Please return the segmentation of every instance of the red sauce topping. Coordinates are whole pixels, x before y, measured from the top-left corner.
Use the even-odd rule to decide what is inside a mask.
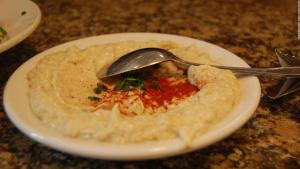
[[[152,77],[144,81],[145,88],[143,90],[138,88],[134,89],[131,94],[123,90],[113,91],[115,84],[107,81],[102,81],[110,88],[106,92],[102,92],[99,96],[101,100],[97,102],[93,102],[95,106],[104,103],[111,105],[115,103],[122,103],[126,99],[132,96],[139,97],[143,103],[145,108],[152,108],[154,109],[162,106],[167,109],[169,104],[175,104],[179,101],[184,99],[196,93],[199,89],[188,82],[186,78],[156,78]],[[157,86],[153,86],[153,82],[154,80]]]
[[[166,107],[168,104],[172,103],[173,99],[180,99],[180,100],[192,95],[198,91],[198,88],[189,83],[187,80],[185,80],[177,82],[176,80],[164,79],[158,79],[156,80],[159,86],[158,88],[153,88],[151,85],[152,80],[149,80],[145,81],[145,86],[146,90],[144,95],[141,98],[143,102],[145,107],[158,107],[162,106]]]

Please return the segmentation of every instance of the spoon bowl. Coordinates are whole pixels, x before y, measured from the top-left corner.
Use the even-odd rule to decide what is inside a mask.
[[[100,72],[98,73],[99,77],[108,77],[120,74],[127,72],[132,71],[151,66],[167,61],[173,61],[179,63],[185,63],[185,61],[175,56],[175,55],[168,51],[163,49],[157,48],[144,48],[129,53],[124,55],[108,67],[109,68],[103,71],[105,72]],[[194,63],[189,63],[192,64]]]
[[[142,48],[124,55],[117,60],[111,65],[106,69],[101,70],[103,71],[98,72],[98,77],[101,78],[113,76],[121,74],[127,72],[136,70],[157,64],[168,61],[172,61],[184,65],[189,66],[193,65],[194,66],[204,65],[197,63],[189,62],[179,58],[170,52],[166,50],[158,48]],[[262,76],[285,77],[300,77],[300,66],[287,67],[267,68],[255,68],[235,67],[225,66],[213,65],[209,65],[211,66],[223,69],[229,69],[235,73],[243,75]]]

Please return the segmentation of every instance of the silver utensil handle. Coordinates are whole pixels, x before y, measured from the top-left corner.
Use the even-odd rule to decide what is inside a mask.
[[[299,77],[300,79],[300,66],[298,67],[286,67],[268,68],[251,68],[235,67],[219,66],[215,66],[215,67],[223,69],[228,69],[234,72],[235,73],[246,75],[265,76],[285,77]]]
[[[286,67],[267,68],[253,68],[239,67],[223,66],[213,65],[209,65],[215,67],[222,69],[228,69],[236,73],[244,75],[263,76],[283,77],[296,77],[300,78],[300,66]],[[181,60],[183,61],[180,63],[183,63],[187,65],[192,65],[197,66],[202,65],[204,64],[200,64],[186,61]]]

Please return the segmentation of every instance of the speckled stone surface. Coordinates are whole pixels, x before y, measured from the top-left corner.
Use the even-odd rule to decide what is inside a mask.
[[[300,91],[277,100],[271,100],[265,94],[267,88],[275,84],[276,80],[260,78],[262,87],[262,95],[260,104],[252,118],[240,129],[224,140],[203,149],[183,155],[162,159],[148,161],[128,162],[123,162],[88,159],[62,153],[51,149],[32,141],[18,131],[8,119],[4,110],[2,100],[4,86],[9,77],[17,67],[36,54],[61,43],[84,37],[111,33],[126,32],[157,32],[182,35],[199,39],[214,43],[227,49],[238,55],[253,67],[263,67],[280,66],[273,51],[274,47],[287,47],[300,57],[300,47],[297,38],[297,0],[282,1],[272,0],[242,0],[238,1],[230,0],[225,2],[221,0],[213,1],[178,1],[165,1],[153,0],[149,1],[133,0],[112,1],[108,0],[91,1],[79,0],[68,0],[44,1],[36,1],[41,8],[43,15],[41,23],[35,32],[20,44],[0,55],[0,169],[13,168],[103,168],[110,169],[121,168],[128,169],[151,168],[184,168],[189,169],[202,168],[223,169],[227,168],[268,169],[300,169]]]

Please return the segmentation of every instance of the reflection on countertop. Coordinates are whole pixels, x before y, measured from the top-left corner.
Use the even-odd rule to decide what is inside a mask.
[[[262,87],[262,96],[260,104],[252,118],[240,129],[226,139],[208,147],[188,154],[162,159],[149,161],[129,162],[106,161],[87,159],[66,154],[53,150],[30,140],[16,129],[6,116],[2,102],[3,88],[8,78],[17,67],[36,54],[44,50],[64,42],[85,37],[110,33],[129,32],[157,32],[182,35],[204,40],[219,45],[243,58],[247,63],[254,67],[271,67],[279,65],[273,50],[276,47],[287,47],[300,57],[300,47],[297,38],[297,2],[292,0],[284,1],[257,0],[225,1],[220,0],[208,1],[162,1],[158,0],[144,1],[137,0],[127,1],[123,0],[115,1],[104,0],[96,1],[73,0],[41,1],[35,1],[42,9],[42,21],[37,30],[22,43],[0,55],[0,99],[1,103],[0,110],[0,168],[129,168],[212,168],[256,168],[263,169],[276,168],[285,169],[300,168],[300,91],[277,100],[272,100],[265,96],[267,88],[275,84],[276,80],[260,78]]]

